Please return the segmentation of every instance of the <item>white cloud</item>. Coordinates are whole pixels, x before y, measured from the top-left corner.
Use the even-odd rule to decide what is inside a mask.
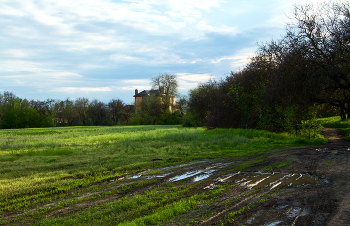
[[[176,74],[179,81],[179,91],[183,94],[187,92],[191,89],[193,89],[197,87],[198,85],[199,84],[208,82],[210,79],[215,79],[215,77],[211,75],[207,74],[200,74],[182,73],[178,73]]]
[[[254,56],[256,51],[256,47],[252,47],[248,48],[244,48],[239,51],[234,55],[228,56],[224,56],[216,59],[212,59],[211,62],[211,63],[216,64],[218,64],[222,62],[222,61],[226,61],[231,62],[231,69],[233,70],[237,70],[243,67],[248,63],[249,63],[250,58]]]
[[[134,61],[133,62],[140,60],[135,57],[129,56],[125,54],[114,54],[110,56],[111,60],[112,60],[116,62],[130,61]]]
[[[208,74],[199,74],[183,73],[176,73],[177,77],[181,80],[185,80],[186,81],[198,83],[202,82],[207,81],[211,78],[213,78],[213,76]]]
[[[178,11],[189,8],[194,8],[204,10],[210,10],[210,8],[215,7],[219,7],[220,3],[224,3],[226,1],[220,0],[175,0],[177,1],[169,0],[150,0],[148,1],[143,1],[145,2],[160,5],[158,4],[163,4],[170,8],[171,10]]]
[[[150,80],[148,79],[130,79],[126,80],[123,80],[117,81],[123,84],[139,85],[141,84],[145,85],[143,84],[150,84]]]
[[[83,76],[77,73],[73,72],[51,69],[53,65],[42,63],[28,61],[22,60],[6,60],[8,61],[4,61],[0,62],[0,70],[19,73],[19,72],[26,73],[32,73],[32,75],[28,78],[28,76],[24,74],[23,77],[29,79],[36,79],[35,78],[39,79],[44,78],[46,79],[51,78],[74,78],[79,77],[79,78],[83,77]]]
[[[35,52],[34,54],[33,51],[31,51],[24,49],[6,49],[8,50],[1,51],[0,54],[7,58],[26,58],[35,56]]]
[[[230,27],[225,25],[221,25],[213,26],[208,24],[203,20],[201,20],[196,26],[199,31],[209,32],[213,33],[217,33],[227,35],[236,35],[238,32],[239,34],[239,29],[236,27]]]
[[[92,92],[110,92],[113,90],[109,87],[59,87],[61,88],[56,88],[51,90],[51,91],[56,92],[73,93],[79,93],[83,92],[87,93]]]

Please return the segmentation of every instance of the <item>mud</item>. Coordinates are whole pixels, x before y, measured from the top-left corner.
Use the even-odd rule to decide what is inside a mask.
[[[177,217],[171,221],[164,223],[164,225],[264,225],[268,226],[279,225],[350,225],[350,213],[349,209],[350,203],[350,145],[337,130],[324,129],[325,136],[331,140],[329,144],[321,146],[289,148],[274,151],[262,156],[252,156],[245,159],[229,159],[196,161],[184,164],[152,169],[123,177],[112,179],[104,183],[106,187],[99,192],[84,194],[80,197],[75,197],[77,200],[111,190],[121,186],[147,180],[154,180],[151,184],[129,190],[123,193],[114,194],[82,202],[46,213],[43,218],[63,217],[78,212],[84,209],[128,195],[140,194],[163,184],[170,183],[174,186],[196,185],[188,196],[208,191],[222,185],[227,185],[224,193],[209,206],[197,206],[186,214]],[[236,166],[257,157],[263,159],[263,161],[241,171],[234,170]],[[42,208],[54,205],[54,203],[46,203],[25,211],[30,212],[38,211]],[[17,211],[4,213],[0,217],[11,219],[19,215]],[[20,224],[28,225],[36,222],[38,220],[31,219]],[[229,213],[240,212],[233,219],[229,219]],[[285,162],[283,167],[276,167]],[[266,169],[271,169],[267,172],[261,170]],[[14,226],[20,222],[13,222]]]

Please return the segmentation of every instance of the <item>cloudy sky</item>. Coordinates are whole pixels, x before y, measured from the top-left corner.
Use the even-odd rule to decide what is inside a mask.
[[[176,74],[179,81],[179,92],[185,95],[200,82],[206,82],[211,77],[218,79],[223,78],[233,71],[241,69],[257,48],[257,44],[281,37],[284,33],[286,23],[290,21],[286,15],[291,15],[294,4],[301,4],[301,0],[91,0],[0,0],[0,92],[9,91],[22,98],[43,100],[48,98],[62,100],[66,98],[74,99],[82,96],[107,102],[114,98],[118,98],[129,104],[133,103],[134,90],[150,89],[150,78],[165,73]],[[320,2],[323,0],[303,1],[304,2]]]

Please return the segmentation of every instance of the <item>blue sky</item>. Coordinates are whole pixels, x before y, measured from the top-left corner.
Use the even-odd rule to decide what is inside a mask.
[[[117,97],[128,104],[133,104],[134,89],[142,90],[150,88],[150,78],[165,73],[177,75],[179,83],[179,92],[184,95],[199,83],[208,81],[211,76],[217,79],[223,78],[231,72],[242,68],[255,51],[258,43],[280,38],[285,32],[285,24],[292,21],[286,16],[291,15],[294,4],[324,2],[320,0],[307,1],[293,0],[245,0],[93,0],[0,0],[0,91],[10,91],[22,98],[43,100],[48,98],[63,100],[68,97],[73,100],[81,96],[106,102]]]

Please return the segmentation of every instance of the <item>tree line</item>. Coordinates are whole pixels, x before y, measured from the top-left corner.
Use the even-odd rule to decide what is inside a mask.
[[[142,102],[139,110],[136,111],[134,105],[126,105],[121,99],[113,99],[106,104],[95,99],[91,101],[87,98],[78,98],[74,101],[69,99],[61,100],[48,99],[43,101],[39,100],[33,100],[21,99],[11,92],[6,91],[0,94],[0,128],[6,129],[63,126],[86,126],[109,125],[127,125],[144,125],[167,124],[181,124],[184,113],[184,108],[185,98],[179,98],[177,102],[173,101],[177,94],[178,83],[176,75],[166,74],[162,74],[151,79],[152,91]]]
[[[43,101],[22,99],[10,92],[0,93],[0,128],[8,129],[13,128],[26,128],[41,127],[64,126],[93,125],[102,125],[125,124],[130,120],[133,106],[127,105],[120,99],[113,99],[106,104],[95,99],[91,101],[87,98],[78,98],[73,101],[68,98],[65,100],[58,100],[48,99]]]
[[[243,69],[237,72],[232,72],[226,79],[219,81],[210,81],[190,91],[188,102],[188,114],[184,124],[196,126],[242,128],[255,128],[276,131],[293,130],[297,134],[307,127],[311,128],[317,125],[315,118],[320,114],[329,115],[339,114],[343,120],[350,117],[350,24],[349,2],[337,2],[325,3],[318,5],[300,5],[294,7],[293,20],[287,27],[285,36],[278,40],[273,40],[259,46],[255,55]]]

